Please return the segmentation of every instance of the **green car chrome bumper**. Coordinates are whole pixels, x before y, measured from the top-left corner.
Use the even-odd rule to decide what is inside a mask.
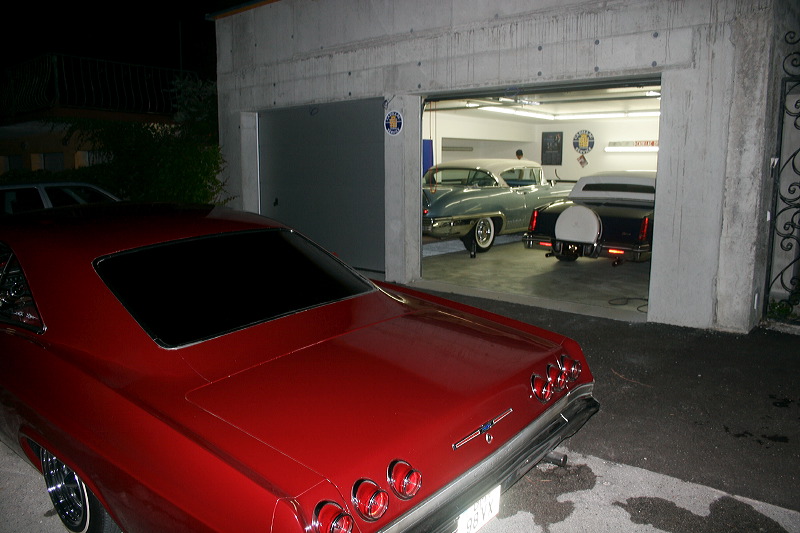
[[[466,218],[457,218],[451,217],[435,218],[423,217],[423,234],[438,238],[443,238],[462,237],[468,234],[474,225],[476,220],[474,217]]]

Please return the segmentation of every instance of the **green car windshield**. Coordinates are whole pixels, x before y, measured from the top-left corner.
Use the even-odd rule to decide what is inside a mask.
[[[489,174],[485,171],[467,168],[463,169],[440,169],[432,168],[424,175],[424,183],[429,184],[454,185],[465,186],[471,185],[480,186],[492,186],[497,184],[496,180]]]
[[[427,171],[423,178],[424,185],[438,185],[492,187],[499,185],[496,179],[490,174],[484,170],[472,168],[441,168],[433,167]],[[521,166],[516,168],[511,168],[502,172],[501,176],[509,186],[538,185],[543,182],[542,169],[537,167],[527,167]]]

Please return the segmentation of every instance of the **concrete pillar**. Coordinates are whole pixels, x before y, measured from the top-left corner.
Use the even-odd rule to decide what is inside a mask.
[[[402,129],[397,135],[386,132],[385,149],[385,206],[386,218],[385,235],[386,281],[406,283],[421,276],[421,141],[421,100],[419,96],[403,95],[387,95],[385,102],[385,113],[396,112],[402,116]]]

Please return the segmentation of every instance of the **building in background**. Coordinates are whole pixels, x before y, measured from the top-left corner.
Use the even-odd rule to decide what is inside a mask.
[[[778,152],[783,78],[790,75],[798,36],[798,4],[790,0],[665,2],[658,0],[539,2],[453,0],[434,2],[278,0],[241,6],[235,10],[215,13],[220,136],[227,165],[224,177],[237,206],[287,220],[358,266],[378,271],[390,281],[413,283],[421,278],[420,239],[420,177],[424,147],[435,152],[435,138],[423,137],[422,111],[426,102],[606,89],[642,84],[659,86],[656,218],[649,296],[648,321],[744,333],[760,322],[773,295],[769,287],[775,178],[770,162]],[[563,162],[591,169],[592,153],[578,153],[601,141],[583,133],[574,151],[570,135],[563,138]],[[563,131],[547,127],[542,134]]]
[[[0,98],[0,174],[13,170],[46,170],[55,172],[88,166],[97,161],[90,147],[77,145],[76,139],[66,143],[64,138],[65,128],[56,126],[53,121],[64,119],[102,119],[118,121],[171,122],[175,109],[174,82],[177,78],[193,74],[183,71],[65,55],[45,55],[7,68],[2,71]]]

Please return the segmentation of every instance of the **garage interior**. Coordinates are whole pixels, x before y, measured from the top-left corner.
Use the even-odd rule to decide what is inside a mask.
[[[547,91],[522,91],[512,95],[507,89],[501,94],[458,95],[426,102],[423,114],[423,159],[425,168],[435,163],[472,158],[513,158],[517,149],[523,150],[525,157],[542,163],[547,178],[573,182],[582,176],[604,171],[657,170],[661,86],[654,81],[635,81],[613,86],[551,89]],[[646,321],[650,279],[650,263],[625,263],[614,268],[610,259],[580,259],[572,263],[561,262],[539,250],[524,249],[521,234],[498,237],[493,248],[472,258],[460,240],[440,241],[424,236],[422,243],[422,278],[414,285],[433,290],[493,298],[577,313],[636,322]],[[592,143],[579,146],[579,135],[585,140],[588,131]]]

